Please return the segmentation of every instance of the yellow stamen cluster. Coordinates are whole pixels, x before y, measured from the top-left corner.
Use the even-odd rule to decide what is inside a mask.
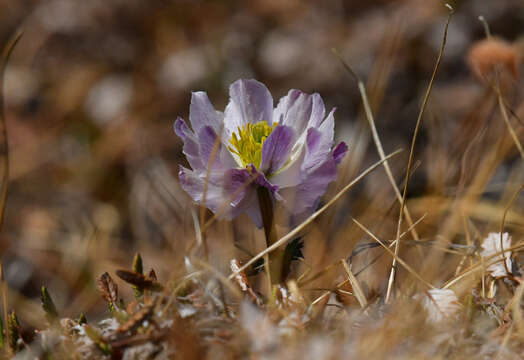
[[[241,162],[244,167],[252,163],[257,168],[259,168],[261,163],[262,147],[265,140],[271,133],[277,125],[276,121],[271,128],[265,120],[254,124],[249,123],[238,128],[237,133],[233,133],[230,141],[231,145],[227,148],[239,157]]]

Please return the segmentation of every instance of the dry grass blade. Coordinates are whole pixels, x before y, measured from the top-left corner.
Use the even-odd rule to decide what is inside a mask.
[[[283,237],[281,238],[272,245],[259,253],[242,266],[238,271],[231,274],[228,278],[230,280],[234,278],[240,271],[244,271],[246,269],[259,259],[263,257],[267,254],[284,245],[295,237],[298,233],[332,205],[346,193],[350,189],[361,180],[375,169],[386,160],[398,154],[403,150],[397,150],[389,155],[385,158],[373,164],[336,194],[333,198],[320,209],[315,212],[307,219]]]
[[[407,190],[410,178],[413,161],[415,144],[421,126],[422,120],[431,92],[443,55],[446,43],[449,24],[454,10],[449,4],[446,4],[449,10],[449,14],[445,26],[441,45],[436,63],[434,67],[432,75],[419,113],[412,140],[409,156],[408,164],[406,172],[406,180],[404,186],[402,200],[400,206],[399,218],[397,228],[397,237],[396,235],[397,242],[395,246],[395,257],[392,263],[388,285],[387,289],[385,302],[388,303],[390,299],[395,278],[396,260],[399,252],[400,242],[400,237],[403,215],[407,194]]]
[[[371,131],[376,148],[381,159],[385,159],[385,153],[379,136],[375,124],[373,115],[367,94],[365,84],[351,67],[350,65],[346,63],[339,53],[334,48],[333,51],[339,59],[344,67],[355,79],[357,83],[363,104],[366,117],[368,121]],[[383,165],[389,181],[394,191],[398,201],[400,204],[402,201],[402,196],[394,178],[390,167],[388,161],[384,161]],[[413,226],[413,221],[411,216],[407,207],[404,208],[404,213],[409,226]],[[419,240],[419,237],[414,226],[411,231],[412,235],[415,240]]]
[[[524,316],[521,305],[524,294],[524,284],[521,283],[515,292],[511,305],[511,309],[513,313],[513,318],[515,322],[518,333],[519,331],[519,336],[524,340],[524,326],[523,322]]]
[[[417,220],[407,229],[401,234],[399,238],[401,239],[406,235],[414,228],[420,223],[427,217],[428,213],[425,213]],[[389,247],[391,247],[395,245],[397,241],[396,239],[389,244]]]
[[[519,140],[514,128],[513,127],[509,119],[503,99],[501,91],[499,86],[497,86],[496,91],[497,91],[499,108],[501,112],[503,118],[505,122],[509,132],[519,152],[522,159],[524,160],[524,150],[522,145]]]
[[[113,340],[110,341],[110,345],[112,349],[116,349],[125,348],[147,343],[157,343],[165,339],[170,332],[163,330],[156,330],[142,334],[140,333],[121,339]]]
[[[492,264],[500,261],[500,257],[503,256],[503,252],[500,251],[490,256],[485,258],[481,258],[480,261],[474,264],[462,272],[452,279],[448,281],[441,287],[442,289],[449,288],[465,277],[477,271],[481,270],[483,271]],[[510,252],[516,252],[524,249],[524,243],[520,243],[504,250],[505,253]]]
[[[499,72],[497,68],[495,68],[495,83],[493,87],[497,95],[497,99],[500,111],[504,121],[513,140],[519,152],[523,160],[524,158],[524,150],[512,125],[507,114],[506,107],[504,99],[500,85],[500,76]],[[489,25],[486,20],[483,16],[479,16],[478,20],[479,19],[483,24],[485,31],[486,36],[489,40],[491,37],[491,33],[489,27]]]
[[[302,275],[298,280],[298,282],[302,287],[309,283],[319,278],[336,267],[337,263],[335,262],[327,266],[322,270],[314,274],[308,278],[304,278],[307,274]],[[410,232],[412,227],[417,226],[427,215],[427,213],[420,217],[417,221],[415,221],[413,225],[401,234],[401,239]],[[368,267],[371,264],[368,264],[358,271],[355,275],[356,276]],[[395,245],[396,241],[392,241],[388,246],[391,247]],[[350,257],[350,258],[354,255],[351,255]],[[352,260],[347,260],[350,261]]]
[[[202,230],[200,225],[200,221],[196,212],[194,208],[191,208],[191,213],[196,239],[196,244],[199,248],[203,246],[203,236],[204,231]],[[192,248],[192,247],[193,246],[189,247]]]
[[[176,279],[174,282],[178,284],[178,285],[168,291],[168,288],[165,288],[165,293],[163,294],[163,298],[168,300],[160,311],[163,314],[172,304],[179,291],[185,287],[189,281],[197,281],[198,278],[204,274],[204,271],[196,271],[186,275],[179,279]],[[232,285],[231,288],[235,288]]]
[[[5,47],[2,56],[2,61],[0,71],[0,157],[2,161],[1,167],[2,171],[0,197],[0,231],[2,228],[6,204],[9,174],[9,151],[8,138],[5,114],[5,98],[4,93],[5,73],[9,59],[16,45],[23,35],[23,31],[19,31],[10,40]],[[8,324],[7,303],[7,283],[5,282],[2,264],[0,262],[0,267],[2,287],[3,309],[5,327],[6,329]],[[6,341],[9,341],[9,335],[8,333]]]
[[[104,299],[109,303],[116,303],[118,300],[118,287],[109,274],[105,271],[97,280],[97,287],[101,294]]]
[[[321,270],[311,276],[307,278],[304,277],[306,276],[302,276],[297,280],[300,286],[304,286],[313,281],[317,279],[336,268],[337,266],[337,262],[330,264],[325,267]]]
[[[386,251],[392,255],[395,260],[403,266],[406,270],[423,283],[428,287],[434,289],[435,287],[431,284],[425,280],[410,266],[406,263],[400,258],[385,244],[372,233],[363,225],[355,219],[352,219],[364,232],[370,236],[380,244]]]
[[[5,100],[4,91],[5,73],[9,59],[16,45],[21,38],[23,33],[20,31],[12,38],[4,49],[2,57],[2,62],[0,72],[0,147],[2,162],[1,168],[2,169],[0,200],[0,230],[2,227],[7,196],[7,190],[9,175],[9,150],[7,130],[5,115]]]
[[[143,290],[157,291],[158,292],[163,291],[163,286],[159,283],[153,280],[142,274],[127,270],[116,270],[116,275],[126,282],[135,286]]]
[[[500,242],[501,252],[504,253],[503,238],[503,236],[505,221],[507,214],[511,207],[513,203],[516,199],[518,195],[524,188],[524,183],[515,191],[506,207],[505,207],[503,215],[501,222],[500,231]],[[511,272],[507,267],[506,261],[503,262],[507,274],[510,274]]]
[[[217,280],[221,282],[225,286],[226,286],[231,293],[239,299],[242,298],[241,292],[230,282],[231,278],[227,278],[219,271],[208,263],[197,258],[192,259],[195,263],[197,265],[202,268],[207,272],[215,276]],[[239,271],[243,271],[242,267]]]
[[[353,289],[354,294],[362,308],[368,307],[367,306],[367,300],[361,287],[358,281],[352,272],[347,263],[344,259],[339,260],[342,264],[348,276],[348,279]]]

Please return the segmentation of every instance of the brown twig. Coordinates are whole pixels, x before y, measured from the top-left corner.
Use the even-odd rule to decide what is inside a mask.
[[[9,153],[8,138],[6,122],[5,99],[4,88],[5,78],[5,74],[9,59],[16,45],[22,37],[23,33],[22,31],[18,31],[9,41],[4,49],[2,56],[2,61],[0,71],[0,157],[2,160],[1,168],[2,172],[0,184],[1,184],[0,197],[0,231],[2,229],[6,205],[9,174]],[[1,275],[3,304],[5,327],[7,330],[7,322],[8,318],[7,309],[7,284],[5,281],[3,267],[0,262],[0,269]],[[6,337],[6,343],[10,340]]]

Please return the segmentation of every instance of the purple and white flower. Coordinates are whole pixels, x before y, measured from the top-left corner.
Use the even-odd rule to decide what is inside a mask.
[[[255,80],[240,79],[230,86],[230,100],[224,112],[216,111],[205,92],[192,92],[189,118],[192,130],[180,116],[175,122],[175,132],[184,142],[183,151],[192,169],[181,166],[179,175],[183,189],[198,203],[204,202],[209,209],[223,218],[231,218],[246,212],[259,228],[263,225],[257,197],[257,187],[267,187],[273,200],[281,202],[292,216],[304,216],[314,211],[320,198],[325,192],[329,183],[335,180],[337,175],[337,166],[347,151],[347,145],[342,142],[334,147],[334,108],[326,117],[324,104],[319,94],[307,94],[297,90],[291,90],[273,108],[273,98],[265,85]]]

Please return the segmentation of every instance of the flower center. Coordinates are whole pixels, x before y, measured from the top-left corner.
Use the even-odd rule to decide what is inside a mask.
[[[271,128],[266,121],[262,121],[255,124],[250,123],[243,125],[237,129],[238,135],[234,132],[230,140],[231,146],[227,147],[230,151],[238,156],[241,162],[244,167],[252,163],[256,168],[260,168],[263,143],[277,125],[276,121]]]

